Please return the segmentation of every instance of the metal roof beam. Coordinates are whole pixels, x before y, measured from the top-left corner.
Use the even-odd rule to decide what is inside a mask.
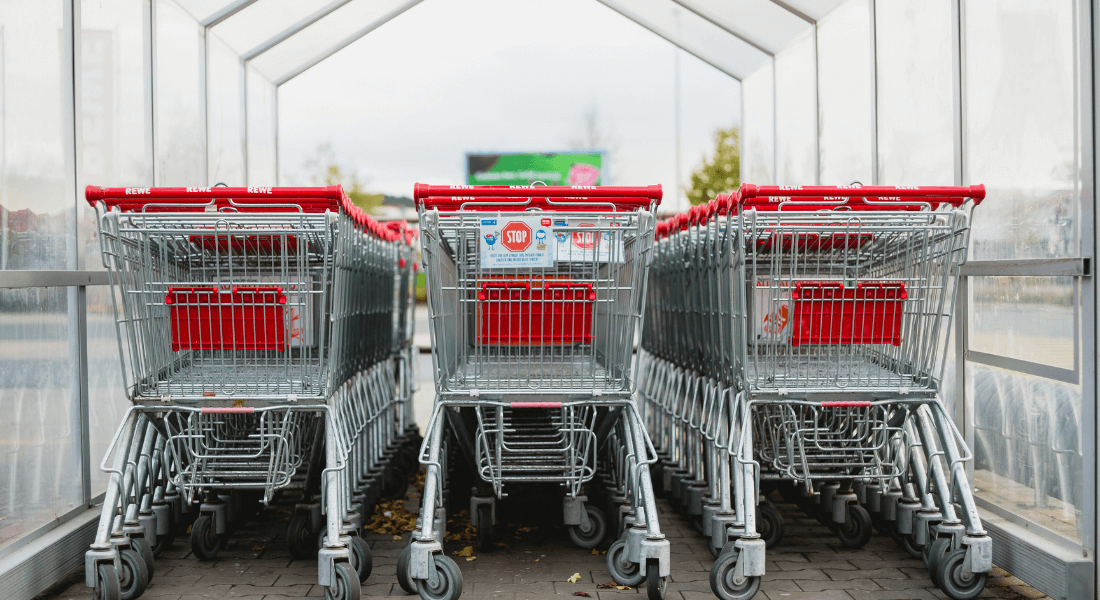
[[[774,56],[775,51],[767,48],[756,40],[752,39],[741,33],[733,30],[724,24],[712,18],[703,12],[699,10],[691,3],[687,0],[671,0],[676,4],[726,32],[770,56]]]
[[[258,1],[259,0],[235,0],[206,18],[200,22],[201,27],[208,29],[222,22]]]
[[[246,63],[313,24],[352,0],[335,0],[306,17],[241,55],[242,61]]]

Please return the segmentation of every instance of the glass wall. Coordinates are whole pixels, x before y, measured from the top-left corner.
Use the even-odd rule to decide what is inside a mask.
[[[869,186],[872,182],[872,134],[873,112],[871,44],[871,11],[867,0],[851,0],[835,10],[818,23],[818,106],[819,163],[820,183],[826,185],[846,185],[857,181]]]
[[[742,81],[742,153],[741,178],[743,182],[760,185],[774,183],[775,145],[775,121],[774,70],[773,61],[769,60],[764,66]]]
[[[244,68],[238,55],[214,33],[208,35],[207,78],[207,96],[209,184],[224,183],[230,186],[245,186],[245,125]]]
[[[775,94],[776,144],[777,151],[775,183],[781,185],[811,185],[816,183],[817,167],[817,91],[815,34],[811,31],[775,56]]]
[[[155,133],[156,186],[192,186],[207,183],[206,139],[205,37],[203,28],[173,0],[154,0],[155,60],[153,72]]]
[[[974,215],[971,258],[987,260],[1076,257],[1082,254],[1082,153],[1078,128],[1081,117],[1077,98],[1079,57],[1075,50],[1076,9],[1073,0],[1053,0],[1049,2],[966,0],[964,7],[966,137],[964,149],[967,180],[987,183],[989,200]],[[1080,416],[1083,408],[1080,375],[1082,323],[1079,280],[1068,277],[1003,277],[975,277],[970,288],[970,348],[990,356],[967,367],[975,420],[975,484],[982,499],[1072,541],[1083,541],[1080,518],[1083,507]],[[1004,370],[1015,365],[1031,374]]]
[[[247,98],[248,184],[253,185],[274,185],[278,182],[277,163],[277,88],[255,69],[249,68],[247,72]]]

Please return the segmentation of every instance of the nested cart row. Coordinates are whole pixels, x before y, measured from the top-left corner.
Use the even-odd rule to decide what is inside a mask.
[[[670,568],[670,544],[660,531],[648,468],[657,458],[634,402],[633,347],[642,312],[654,236],[654,209],[662,195],[659,186],[627,188],[512,187],[416,185],[414,196],[419,210],[430,316],[436,400],[420,455],[427,472],[418,529],[397,563],[401,587],[428,600],[459,598],[463,581],[457,564],[442,552],[446,520],[443,497],[465,493],[454,484],[471,479],[470,514],[482,545],[491,543],[497,503],[513,485],[555,485],[564,497],[562,519],[577,546],[593,548],[613,529],[618,538],[609,554],[609,569],[628,572],[635,586],[645,581],[649,598],[663,599]],[[588,499],[596,483],[614,487],[613,521]]]
[[[982,527],[963,466],[971,455],[944,407],[940,385],[959,269],[966,256],[971,208],[984,198],[984,187],[784,187],[744,185],[737,191],[659,224],[639,358],[639,400],[661,462],[653,469],[655,483],[698,525],[716,558],[709,583],[722,600],[753,598],[765,572],[765,549],[782,540],[783,518],[764,496],[778,488],[831,528],[846,547],[862,547],[875,529],[893,534],[911,552],[924,558],[932,580],[954,599],[972,598],[980,594],[991,566],[992,542]]]
[[[293,490],[299,500],[286,537],[291,555],[318,557],[318,580],[330,599],[355,600],[371,570],[370,548],[359,536],[365,514],[384,493],[403,494],[419,440],[411,409],[413,375],[411,297],[414,234],[401,223],[380,224],[354,206],[338,185],[325,188],[88,188],[85,196],[97,210],[103,261],[111,282],[124,381],[132,403],[102,463],[110,476],[98,530],[86,558],[86,580],[98,598],[128,600],[140,596],[154,573],[154,557],[190,522],[191,549],[198,559],[213,559],[224,546],[231,528],[271,501],[276,492]]]

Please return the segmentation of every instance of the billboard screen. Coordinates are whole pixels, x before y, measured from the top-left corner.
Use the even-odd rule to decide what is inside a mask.
[[[529,185],[537,180],[549,185],[603,185],[604,156],[602,152],[558,152],[554,153],[513,153],[467,154],[467,185]]]

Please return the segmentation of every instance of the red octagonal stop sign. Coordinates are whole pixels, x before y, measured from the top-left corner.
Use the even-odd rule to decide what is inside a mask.
[[[526,223],[519,221],[511,221],[501,229],[501,242],[504,247],[513,252],[523,252],[530,246],[532,239],[532,230]]]

